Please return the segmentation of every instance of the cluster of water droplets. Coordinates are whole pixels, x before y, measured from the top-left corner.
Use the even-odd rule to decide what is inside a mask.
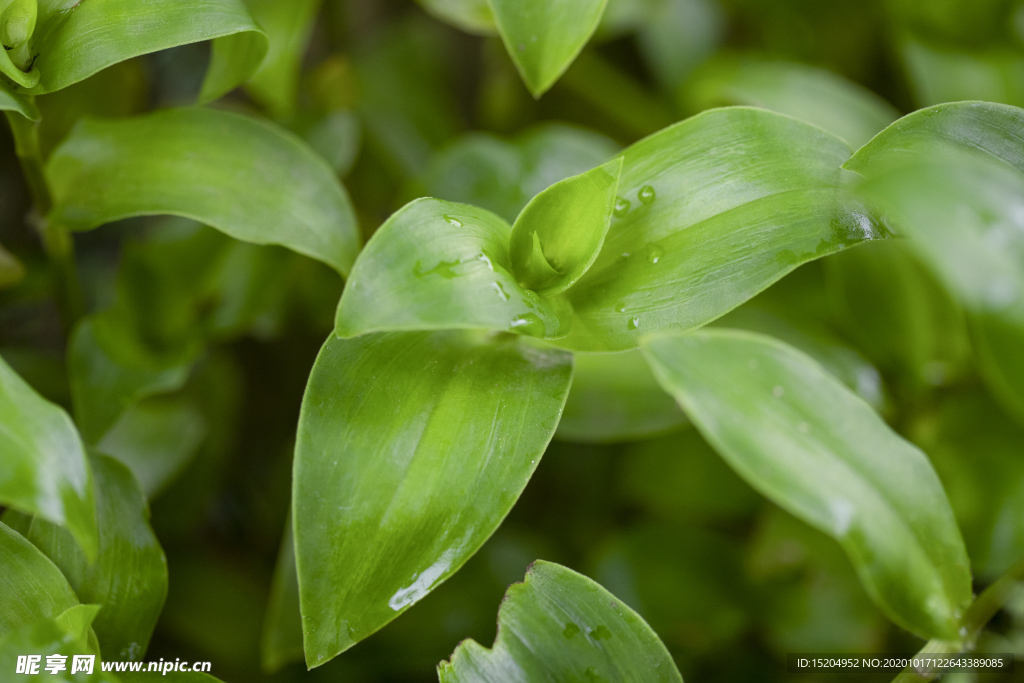
[[[655,243],[648,243],[645,248],[647,262],[652,265],[658,265],[664,256],[664,248]],[[645,185],[637,193],[637,198],[641,206],[651,206],[655,201],[658,195],[652,185]],[[617,218],[622,219],[628,216],[633,205],[631,201],[623,197],[617,197],[612,214]],[[639,329],[641,321],[639,315],[631,314],[627,316],[626,325],[628,330],[633,331]],[[627,313],[627,306],[625,302],[620,301],[615,304],[614,309],[616,313]],[[623,252],[619,258],[620,263],[626,261],[634,255],[629,252]]]

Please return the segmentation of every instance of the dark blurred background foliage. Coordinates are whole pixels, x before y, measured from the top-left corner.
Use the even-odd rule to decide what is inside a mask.
[[[170,592],[148,658],[210,659],[216,675],[228,681],[427,681],[463,637],[491,643],[501,594],[538,557],[587,573],[640,612],[666,642],[687,681],[798,680],[782,672],[785,652],[915,652],[922,642],[890,624],[869,601],[839,545],[767,503],[727,468],[682,416],[661,426],[664,435],[631,443],[602,444],[593,424],[567,419],[508,521],[460,573],[383,631],[313,673],[294,662],[270,675],[261,670],[262,625],[289,504],[291,452],[302,391],[319,345],[330,332],[342,281],[325,266],[282,249],[247,245],[182,220],[139,219],[75,237],[89,307],[113,324],[131,319],[151,354],[192,347],[202,358],[182,391],[141,401],[104,437],[103,449],[130,462],[148,447],[153,524],[170,560]],[[537,102],[530,96],[497,38],[474,36],[442,23],[409,0],[325,0],[303,61],[296,108],[240,90],[219,105],[278,120],[305,138],[338,172],[352,196],[366,238],[404,202],[425,195],[475,203],[512,220],[528,199],[552,182],[600,163],[622,146],[711,105],[757,103],[757,90],[780,60],[826,69],[871,90],[901,113],[944,101],[982,99],[1024,106],[1024,2],[1002,0],[613,0],[597,36],[554,88]],[[769,331],[831,364],[904,435],[927,450],[951,498],[982,587],[1024,552],[1024,421],[1006,414],[980,382],[968,330],[958,306],[902,242],[870,245],[806,265],[720,323]],[[0,293],[0,354],[45,396],[69,408],[61,326],[39,243],[25,217],[31,204],[8,136],[0,136],[0,240],[25,266],[24,281]],[[43,146],[51,151],[81,116],[117,117],[194,101],[208,58],[208,45],[182,47],[119,64],[80,84],[41,98]],[[980,648],[1024,654],[1024,599],[1003,610]],[[750,70],[745,93],[721,86],[739,68]]]

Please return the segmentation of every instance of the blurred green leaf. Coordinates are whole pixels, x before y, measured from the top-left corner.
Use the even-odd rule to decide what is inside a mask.
[[[631,444],[627,447],[618,478],[620,494],[625,503],[638,507],[651,517],[683,522],[736,522],[750,517],[762,501],[754,490],[733,472],[708,444],[696,429],[687,429],[676,434]]]
[[[614,680],[683,681],[663,643],[639,615],[595,582],[560,565],[539,561],[530,567],[524,583],[511,585],[500,608],[498,637],[490,650],[471,640],[464,641],[448,661],[437,666],[440,683],[456,683],[554,679],[559,680]]]
[[[0,244],[0,290],[15,286],[23,280],[26,274],[26,270],[20,261],[6,250]]]
[[[267,673],[273,673],[292,661],[302,661],[304,656],[303,641],[303,627],[300,606],[299,589],[295,558],[293,526],[289,515],[286,525],[276,565],[266,614],[264,618],[260,650],[262,667]]]
[[[164,214],[185,216],[210,225],[240,240],[260,244],[279,244],[328,264],[346,276],[359,248],[358,228],[347,194],[327,164],[296,137],[273,125],[236,114],[208,109],[189,108],[159,112],[143,117],[108,122],[84,121],[78,124],[67,141],[54,152],[46,169],[56,201],[51,218],[75,230],[87,230],[130,216]],[[182,156],[181,149],[192,151]]]
[[[465,136],[437,155],[420,181],[425,195],[441,199],[474,205],[496,213],[512,224],[531,198],[555,183],[603,164],[620,149],[611,139],[597,133],[560,124],[549,123],[530,130],[508,141],[486,133],[475,132]]]
[[[917,105],[922,106],[965,100],[982,100],[1024,107],[1024,51],[1007,47],[995,47],[979,50],[938,46],[909,37],[902,46],[902,55]]]
[[[130,405],[148,396],[176,391],[185,385],[200,349],[189,349],[184,353],[156,354],[144,344],[123,320],[114,315],[95,315],[83,319],[76,328],[69,343],[67,364],[76,421],[86,442],[93,445],[101,440]]]
[[[555,299],[546,299],[520,285],[513,273],[508,244],[511,228],[505,221],[483,209],[434,199],[419,199],[399,210],[376,232],[361,253],[338,306],[336,329],[338,336],[351,337],[378,331],[444,329],[485,329],[509,331],[541,337],[554,337],[566,334],[570,316],[563,303]]]
[[[899,113],[889,104],[869,90],[827,70],[794,63],[731,56],[713,60],[699,69],[687,84],[684,98],[691,108],[696,110],[725,105],[746,105],[764,108],[812,123],[842,138],[854,149],[859,148],[899,117]]]
[[[337,110],[328,114],[305,130],[303,136],[310,147],[326,160],[340,177],[347,176],[359,153],[362,140],[362,131],[358,117],[350,110]]]
[[[70,5],[66,0],[40,0],[38,20],[32,41],[33,53],[38,55],[33,70],[39,73],[39,83],[28,90],[32,94],[43,94],[62,89],[116,63],[141,55],[185,44],[217,39],[224,41],[246,41],[253,49],[232,54],[231,59],[217,58],[217,44],[204,88],[203,100],[214,99],[247,79],[259,66],[267,49],[267,40],[241,0],[150,0],[144,4],[120,2],[116,0],[93,0]]]
[[[41,552],[27,540],[0,522],[0,566],[5,580],[0,583],[0,601],[5,607],[0,613],[0,638],[6,637],[21,628],[41,619],[53,619],[70,609],[79,605],[79,601],[70,585],[57,567]]]
[[[154,499],[177,477],[197,454],[208,431],[207,423],[195,402],[186,393],[170,396],[158,396],[134,403],[126,409],[96,445],[96,450],[114,458],[130,468],[147,498]]]
[[[595,32],[609,0],[488,0],[494,15],[495,23],[508,52],[530,91],[538,98],[550,89],[577,56]]]
[[[142,491],[129,469],[112,458],[100,455],[92,460],[96,483],[99,532],[99,561],[89,564],[67,531],[38,519],[33,521],[28,538],[59,567],[81,601],[103,606],[93,625],[106,660],[141,661],[145,654],[167,592],[167,566],[163,551],[148,523],[149,511]]]
[[[689,77],[693,70],[710,55],[724,39],[727,28],[725,13],[716,0],[663,0],[654,3],[655,8],[645,13],[637,38],[639,48],[664,90],[674,92]],[[630,4],[630,0],[609,0],[609,8],[606,12],[606,18],[613,12],[613,6]]]
[[[655,379],[640,351],[631,351],[626,353],[606,354],[578,353],[574,355],[574,376],[571,390],[556,435],[561,440],[586,443],[610,443],[634,440],[667,432],[687,424],[685,417],[672,398],[665,393]]]
[[[972,599],[970,568],[963,541],[941,484],[925,455],[896,434],[864,403],[806,355],[761,335],[738,331],[704,330],[689,336],[661,336],[645,340],[645,352],[665,390],[671,391],[695,425],[739,474],[770,499],[799,518],[837,539],[847,552],[871,596],[892,620],[915,633],[956,640],[962,614]]]
[[[286,118],[294,113],[298,95],[298,81],[302,58],[306,50],[321,4],[321,0],[290,0],[284,3],[277,0],[245,0],[257,23],[266,33],[269,43],[269,48],[260,68],[249,81],[246,88],[255,98],[267,106],[276,118]]]
[[[98,539],[96,508],[92,472],[80,437],[67,413],[58,406],[45,400],[30,387],[0,357],[0,452],[4,453],[0,465],[0,502],[19,511],[36,515],[53,523],[66,526],[91,561],[96,558]]]
[[[9,85],[5,82],[0,82],[0,110],[15,112],[33,121],[39,121],[41,117],[37,107],[33,101]]]
[[[995,580],[1024,553],[1024,462],[1020,457],[1024,431],[979,388],[945,396],[935,409],[918,416],[912,424],[909,432],[914,441],[927,452],[946,488],[972,560],[972,567],[978,578]]]
[[[599,255],[615,209],[622,159],[620,158],[580,175],[558,182],[535,196],[516,219],[509,240],[509,251],[514,274],[522,285],[543,295],[558,294],[570,288],[589,268]]]
[[[597,554],[594,563],[594,576],[607,588],[640,614],[662,638],[668,647],[692,657],[696,653],[724,646],[742,636],[752,620],[747,608],[752,601],[743,575],[739,543],[725,536],[698,528],[666,523],[648,523],[630,529],[620,536],[613,536]]]
[[[849,157],[849,148],[839,139],[815,127],[778,114],[754,108],[727,108],[704,113],[675,125],[628,148],[619,187],[620,200],[602,252],[588,273],[565,295],[576,311],[569,337],[561,344],[579,351],[612,351],[636,348],[640,335],[669,329],[684,330],[702,326],[739,305],[803,263],[887,234],[871,215],[843,189],[840,165]]]
[[[429,13],[467,32],[486,35],[496,33],[494,14],[488,0],[417,0]]]
[[[913,244],[906,240],[890,240],[847,251],[825,260],[829,291],[834,299],[839,325],[844,333],[879,367],[916,388],[947,385],[962,375],[972,352],[965,317],[961,308],[916,254]]]
[[[571,356],[562,352],[528,347],[514,338],[499,339],[461,332],[372,335],[352,340],[328,339],[314,367],[303,403],[295,455],[293,494],[297,560],[307,664],[316,667],[365,638],[409,608],[457,570],[490,536],[518,498],[555,430],[571,380]],[[333,561],[336,557],[350,558],[342,565]]]

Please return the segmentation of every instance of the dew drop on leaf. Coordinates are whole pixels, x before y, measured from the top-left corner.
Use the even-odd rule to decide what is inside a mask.
[[[504,301],[509,301],[509,296],[504,290],[499,282],[493,282],[492,286],[495,290],[500,298]]]
[[[443,217],[445,221],[452,225],[456,227],[462,227],[463,223],[458,219],[452,216],[448,215],[444,215]]]
[[[621,313],[625,311],[626,310],[626,306],[625,302],[619,302],[615,305],[614,310],[617,312]]]
[[[648,262],[652,264],[657,264],[664,254],[663,248],[655,244],[648,244],[646,248]]]
[[[655,189],[652,186],[648,185],[642,188],[638,193],[638,197],[641,202],[646,205],[650,205],[655,201],[656,197]]]
[[[631,202],[619,196],[616,200],[613,211],[614,216],[620,218],[624,218],[629,212],[631,206]]]
[[[628,330],[635,330],[639,328],[640,322],[639,317],[634,316],[629,319],[627,326]]]
[[[567,639],[571,639],[580,632],[580,628],[576,624],[572,622],[567,622],[565,628],[563,631],[563,636]]]

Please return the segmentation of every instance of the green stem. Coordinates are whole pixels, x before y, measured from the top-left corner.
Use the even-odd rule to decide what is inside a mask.
[[[15,141],[15,149],[34,203],[33,223],[40,234],[43,247],[51,263],[56,281],[56,295],[58,307],[66,332],[70,330],[85,311],[78,280],[73,239],[66,228],[49,220],[47,216],[52,207],[52,198],[44,171],[44,166],[39,141],[38,124],[14,112],[5,112]]]
[[[958,653],[973,649],[982,630],[1005,604],[1024,577],[1024,557],[994,583],[984,590],[969,608],[963,619],[962,639],[957,642],[934,640],[928,642],[918,655],[945,655]],[[920,673],[909,668],[903,671],[894,679],[892,683],[920,683],[934,680],[940,673]]]

